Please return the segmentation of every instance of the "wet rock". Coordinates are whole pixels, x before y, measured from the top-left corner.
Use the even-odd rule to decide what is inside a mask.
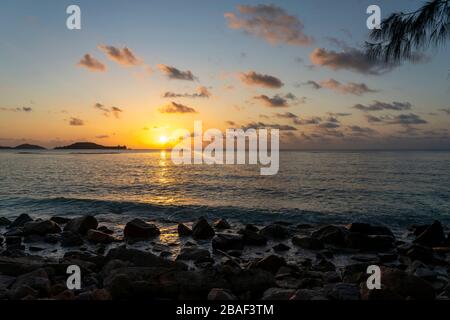
[[[439,274],[426,265],[420,261],[416,260],[408,267],[405,271],[415,276],[423,279],[429,282],[436,280],[439,275]]]
[[[5,217],[0,217],[0,226],[7,226],[11,224],[11,221]]]
[[[296,236],[292,238],[292,243],[297,246],[305,249],[312,250],[318,250],[323,249],[323,242],[320,240],[316,238],[310,237],[302,237]]]
[[[212,288],[207,297],[207,300],[212,301],[232,301],[237,300],[237,297],[235,296],[227,290],[226,289],[216,288]]]
[[[289,230],[285,227],[281,225],[277,224],[272,224],[265,227],[259,231],[260,235],[264,236],[265,237],[277,239],[286,239],[289,235]]]
[[[433,251],[431,248],[423,246],[418,245],[414,245],[406,252],[406,256],[410,258],[412,260],[418,260],[423,262],[428,263],[432,262],[434,258],[433,255]]]
[[[347,228],[350,232],[354,232],[367,235],[384,235],[394,237],[394,235],[390,229],[386,227],[382,226],[373,226],[369,224],[363,223],[352,223],[347,226]]]
[[[230,229],[231,227],[229,223],[224,219],[220,219],[218,220],[214,223],[214,227],[217,229],[225,230],[226,229]]]
[[[47,220],[43,221],[37,221],[24,223],[23,230],[24,235],[38,235],[43,236],[47,234],[54,234],[59,233],[62,231],[60,227],[56,222],[49,220]]]
[[[92,293],[92,299],[94,300],[103,301],[107,301],[112,299],[112,297],[108,290],[104,289],[95,289]]]
[[[294,295],[295,291],[294,289],[273,288],[269,288],[264,292],[262,300],[288,300]]]
[[[111,243],[115,241],[115,238],[112,236],[108,234],[104,233],[100,231],[91,229],[92,230],[88,230],[87,234],[87,238],[90,242],[97,243],[107,244]]]
[[[173,268],[182,270],[187,269],[186,265],[176,262],[169,261],[155,255],[151,253],[135,249],[128,249],[124,247],[119,247],[110,250],[105,258],[109,261],[112,260],[121,260],[124,262],[130,262],[136,266],[145,267],[152,267]]]
[[[33,221],[33,219],[27,214],[22,214],[14,220],[8,227],[10,229],[19,228],[17,227],[22,227],[25,223]]]
[[[124,234],[125,238],[143,239],[147,239],[153,237],[159,236],[160,235],[160,231],[156,225],[147,223],[139,219],[134,219],[126,224],[124,231]]]
[[[334,300],[359,300],[360,298],[360,290],[358,285],[350,283],[335,283],[337,284],[332,284],[325,287],[325,291],[328,298]]]
[[[26,298],[29,300],[33,299],[33,300],[38,298],[39,291],[35,290],[27,285],[23,285],[23,286],[9,290],[8,295],[11,300],[21,300]]]
[[[257,233],[259,232],[259,228],[256,226],[252,224],[248,224],[245,226],[245,230],[253,231],[253,232]]]
[[[291,296],[290,300],[327,300],[326,295],[323,289],[299,289]]]
[[[58,243],[61,238],[61,235],[57,234],[47,234],[44,238],[43,240],[45,243],[54,244]]]
[[[335,271],[336,269],[335,265],[330,261],[326,259],[319,259],[313,266],[313,270],[318,271],[324,272],[331,271]]]
[[[59,225],[63,225],[69,222],[71,219],[63,217],[55,216],[53,217],[51,217],[50,220],[53,221]]]
[[[193,260],[197,261],[207,259],[209,259],[211,256],[209,251],[205,249],[196,248],[188,247],[184,247],[186,248],[182,248],[179,254],[176,259],[179,260],[187,260],[185,261]]]
[[[97,228],[97,230],[104,233],[109,235],[113,235],[114,233],[114,231],[105,226],[101,226]]]
[[[39,252],[45,250],[44,248],[35,246],[30,246],[29,249],[30,252]]]
[[[269,256],[259,259],[253,262],[252,263],[250,267],[252,268],[265,270],[274,274],[279,270],[279,268],[286,265],[286,263],[285,259],[279,256],[275,255],[269,255]]]
[[[273,245],[273,250],[277,252],[284,252],[290,250],[290,247],[282,243],[280,243],[278,244],[274,246]]]
[[[190,236],[192,235],[192,231],[189,227],[182,223],[179,223],[177,228],[179,236],[181,237],[185,237]]]
[[[239,234],[217,234],[212,240],[212,248],[215,250],[220,250],[224,251],[233,250],[242,250],[244,246],[243,243],[243,236]]]
[[[395,247],[395,240],[393,237],[384,235],[368,235],[360,233],[352,232],[346,235],[346,243],[348,247],[365,251],[376,251],[378,252],[383,251],[387,251]]]
[[[39,297],[47,297],[50,292],[50,281],[47,273],[45,269],[41,268],[26,274],[19,276],[11,287],[11,291],[13,292],[19,289],[24,286],[30,287],[31,288],[38,292]]]
[[[193,226],[192,230],[194,239],[209,239],[213,237],[214,237],[215,233],[214,229],[211,227],[205,218],[201,217]]]
[[[65,231],[61,233],[61,246],[66,247],[81,246],[84,242],[81,236],[77,233],[70,231]]]
[[[376,293],[363,293],[364,298],[381,299],[389,298],[390,299],[395,298],[421,300],[431,300],[435,298],[435,292],[432,286],[427,281],[398,269],[389,268],[385,267],[381,267],[382,277],[382,289],[378,290],[365,290],[368,291],[376,291]],[[373,294],[372,298],[369,294]]]
[[[5,238],[5,242],[8,246],[9,245],[21,244],[22,242],[22,238],[19,236],[8,236]]]
[[[354,283],[359,283],[364,282],[368,279],[367,269],[369,265],[368,263],[356,263],[354,264],[349,264],[344,267],[344,269],[342,273],[343,282]]]
[[[322,227],[322,228],[312,233],[312,237],[321,240],[323,243],[330,244],[337,246],[344,246],[345,244],[345,239],[348,232],[346,228],[330,225],[328,226]]]
[[[0,255],[0,274],[12,276],[16,276],[33,271],[34,270],[44,267],[45,260],[41,257],[35,256],[9,257]]]
[[[229,281],[231,286],[232,292],[239,294],[249,292],[251,298],[258,298],[262,297],[263,292],[268,289],[276,286],[275,279],[274,275],[267,271],[259,269],[252,270],[244,270],[238,273],[232,274],[229,277]]]
[[[446,239],[441,223],[438,221],[434,221],[431,225],[422,232],[414,241],[414,243],[429,247],[438,246],[444,243],[445,243]]]
[[[243,241],[245,245],[256,246],[265,246],[267,243],[267,239],[265,236],[261,235],[253,230],[245,228],[238,231],[238,233],[242,235],[243,237]]]
[[[5,233],[4,234],[5,237],[13,236],[17,236],[21,237],[23,236],[23,232],[22,228],[15,228],[10,230]]]
[[[383,263],[389,262],[393,262],[397,260],[398,259],[398,255],[394,253],[379,253],[378,256],[381,262],[385,262]]]
[[[78,233],[84,235],[91,229],[97,229],[98,225],[98,222],[96,218],[88,215],[70,220],[66,225],[64,229],[64,231],[70,231],[74,233]]]

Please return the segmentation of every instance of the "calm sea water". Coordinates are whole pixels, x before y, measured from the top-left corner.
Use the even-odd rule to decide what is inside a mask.
[[[450,152],[422,152],[416,151],[390,152],[280,152],[280,170],[277,176],[259,176],[259,167],[246,165],[216,166],[203,165],[177,166],[172,164],[169,153],[153,152],[135,152],[88,154],[64,151],[50,151],[34,153],[20,153],[3,150],[0,154],[0,216],[13,217],[24,212],[36,216],[95,214],[103,215],[115,220],[127,219],[131,216],[142,216],[154,219],[166,219],[189,221],[203,214],[211,218],[222,217],[257,223],[273,221],[340,223],[355,221],[365,221],[394,226],[402,226],[439,219],[446,223],[450,223]]]

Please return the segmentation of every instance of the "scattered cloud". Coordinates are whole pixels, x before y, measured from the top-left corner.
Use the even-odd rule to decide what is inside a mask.
[[[189,107],[185,105],[173,102],[171,102],[171,103],[165,106],[160,108],[159,110],[161,113],[165,113],[172,114],[179,113],[183,114],[188,113],[197,113],[197,111],[193,108]]]
[[[183,94],[171,92],[165,92],[163,96],[165,98],[208,98],[211,96],[211,92],[206,87],[202,86],[198,88],[197,87],[197,92],[192,94],[186,93]]]
[[[93,72],[103,72],[107,69],[105,65],[95,58],[89,54],[85,54],[83,58],[79,61],[78,66],[83,67]]]
[[[304,33],[304,24],[297,17],[290,15],[283,9],[277,6],[260,4],[255,6],[245,5],[237,5],[238,14],[230,12],[224,14],[227,20],[229,28],[233,29],[242,30],[246,33],[265,40],[272,44],[286,44],[298,46],[307,46],[313,44],[313,39]]]
[[[284,113],[278,113],[274,115],[278,118],[291,119],[298,119],[298,116],[290,112],[286,112]]]
[[[120,118],[120,114],[124,111],[120,108],[114,106],[110,107],[108,107],[100,103],[96,103],[93,107],[103,112],[103,114],[107,117],[111,114],[113,114],[116,119],[118,119]]]
[[[24,107],[10,108],[6,108],[2,107],[1,106],[0,111],[15,112],[31,112],[34,110],[30,107]]]
[[[72,126],[82,126],[84,125],[84,121],[78,118],[76,118],[72,117],[70,120],[69,124]]]
[[[369,135],[376,134],[377,132],[376,130],[366,127],[362,127],[355,125],[351,125],[353,126],[348,126],[348,128],[352,133],[360,135]]]
[[[267,88],[280,88],[285,85],[284,84],[281,80],[276,77],[270,75],[260,74],[253,71],[249,71],[246,73],[241,73],[240,76],[241,81],[246,84],[252,86],[259,86]]]
[[[339,52],[322,48],[315,48],[309,57],[313,65],[327,67],[333,70],[338,70],[345,69],[364,74],[376,75],[380,75],[390,71],[394,68],[398,66],[398,64],[386,63],[382,61],[371,59],[361,50],[354,48],[349,48],[343,51]]]
[[[346,84],[342,84],[342,83],[332,78],[324,80],[319,83],[311,80],[305,83],[318,90],[324,88],[332,90],[339,93],[346,94],[351,94],[359,96],[363,95],[363,94],[376,92],[378,91],[370,88],[364,83],[358,83],[350,82]]]
[[[118,119],[120,118],[120,114],[124,111],[123,110],[117,107],[113,107],[115,106],[111,107],[111,111],[116,118]]]
[[[450,108],[445,108],[438,110],[448,115],[450,115]]]
[[[237,125],[236,122],[229,120],[225,122],[227,123],[226,124],[230,126],[236,126]]]
[[[135,55],[128,47],[120,48],[112,46],[103,45],[99,45],[98,48],[104,52],[110,60],[111,60],[123,66],[136,66],[142,64],[142,61],[138,58]]]
[[[399,111],[410,110],[412,106],[411,103],[407,102],[398,102],[386,103],[378,101],[374,101],[372,104],[366,105],[361,104],[357,104],[352,108],[362,111],[366,112],[379,111],[386,110]]]
[[[188,71],[182,71],[174,67],[163,64],[161,64],[157,65],[158,69],[170,79],[184,80],[189,81],[194,81],[196,78],[191,71],[187,70]]]
[[[295,131],[298,129],[294,127],[289,125],[275,124],[269,124],[261,122],[251,122],[241,128],[245,130],[250,129],[277,129],[281,131]]]
[[[420,116],[413,113],[408,113],[410,114],[402,114],[394,116],[387,115],[385,116],[379,116],[379,117],[371,115],[367,115],[366,118],[369,123],[376,124],[402,125],[406,126],[413,125],[427,124],[428,122],[420,117]]]
[[[289,106],[287,101],[288,100],[278,95],[276,95],[271,98],[265,95],[261,95],[259,96],[255,96],[254,99],[262,101],[266,106],[271,107],[277,108],[278,107],[287,107]]]
[[[109,135],[99,135],[94,138],[101,139],[105,139],[109,138]]]

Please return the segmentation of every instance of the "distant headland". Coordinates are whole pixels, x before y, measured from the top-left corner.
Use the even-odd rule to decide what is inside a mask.
[[[8,147],[0,146],[0,149],[7,149],[24,150],[43,150],[47,149],[43,147],[38,145],[26,144],[22,144],[15,147]]]
[[[121,145],[115,146],[103,146],[95,143],[87,142],[79,142],[66,146],[53,148],[56,150],[108,150],[125,150],[128,148],[125,146],[119,146]]]

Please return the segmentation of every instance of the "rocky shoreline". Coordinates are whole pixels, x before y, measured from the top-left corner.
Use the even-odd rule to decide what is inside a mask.
[[[220,300],[248,300],[252,299],[275,300],[417,300],[450,300],[450,233],[438,220],[429,225],[417,225],[405,230],[406,237],[398,237],[389,228],[361,223],[352,223],[346,226],[330,225],[289,224],[281,221],[262,226],[242,224],[221,219],[213,223],[203,218],[191,223],[168,221],[151,223],[135,218],[124,225],[109,225],[92,216],[74,218],[54,217],[47,220],[35,219],[23,213],[13,221],[1,217],[0,225],[0,300],[28,300],[45,299],[68,300],[132,300],[155,299]],[[81,290],[67,290],[67,268],[70,264],[81,267],[82,285]],[[380,265],[382,290],[368,290],[366,284],[368,265]]]

